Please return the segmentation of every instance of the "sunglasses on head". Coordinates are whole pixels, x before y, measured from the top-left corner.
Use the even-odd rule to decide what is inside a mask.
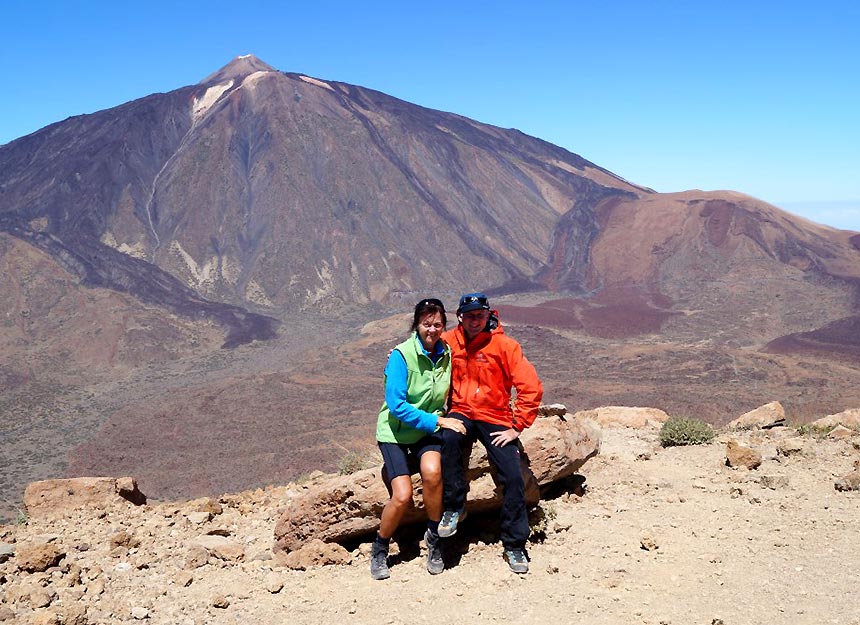
[[[469,296],[461,298],[460,307],[473,303],[477,303],[483,306],[488,306],[488,300],[486,297],[476,296]]]
[[[436,306],[444,310],[444,306],[442,302],[438,299],[434,298],[428,298],[420,301],[417,307]]]

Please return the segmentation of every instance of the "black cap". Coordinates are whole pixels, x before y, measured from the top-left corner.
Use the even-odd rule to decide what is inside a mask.
[[[457,315],[476,310],[489,310],[490,308],[487,296],[480,292],[464,294],[460,299],[457,311]]]

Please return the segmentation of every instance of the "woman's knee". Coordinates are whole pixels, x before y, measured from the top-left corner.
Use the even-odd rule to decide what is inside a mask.
[[[392,482],[391,502],[398,507],[406,507],[412,503],[412,496],[413,494],[411,478],[408,476],[401,476]]]
[[[426,468],[422,467],[421,473],[422,481],[425,490],[429,488],[439,487],[442,483],[442,478],[441,463],[436,463]]]

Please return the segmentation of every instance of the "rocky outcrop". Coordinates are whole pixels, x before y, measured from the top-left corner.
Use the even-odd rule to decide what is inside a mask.
[[[319,539],[325,542],[339,542],[370,534],[377,528],[381,511],[389,497],[380,475],[382,467],[376,467],[345,476],[324,477],[290,498],[275,527],[275,551],[290,552],[300,549],[311,539]],[[540,497],[540,487],[573,475],[587,460],[598,453],[601,439],[601,430],[593,421],[577,416],[547,416],[538,418],[532,427],[524,431],[520,438],[523,448],[523,472],[526,479],[527,500],[535,505]],[[474,446],[469,462],[470,489],[466,506],[469,512],[482,512],[500,508],[501,493],[495,482],[483,447],[479,444]],[[402,525],[427,519],[421,501],[422,492],[419,477],[413,478],[414,505],[406,513]]]
[[[726,459],[725,464],[730,467],[736,467],[743,466],[750,470],[758,468],[762,462],[762,457],[761,453],[754,449],[740,444],[734,440],[728,440],[726,447]]]
[[[745,413],[725,426],[729,429],[741,429],[768,428],[784,424],[785,422],[785,411],[782,405],[777,401],[773,401]]]
[[[37,481],[28,485],[24,494],[24,503],[29,517],[44,517],[61,516],[75,509],[84,507],[105,509],[115,506],[123,507],[146,504],[146,496],[139,491],[135,479],[130,477],[115,478],[109,477],[81,477],[77,478]]]
[[[860,408],[854,408],[845,410],[835,414],[829,415],[812,422],[811,425],[815,427],[826,428],[834,428],[840,425],[856,431],[860,431]]]
[[[576,417],[593,420],[601,426],[614,426],[638,429],[642,429],[656,425],[662,425],[670,416],[660,409],[645,407],[607,406],[584,411],[576,412]]]
[[[855,460],[853,471],[841,477],[834,482],[834,486],[837,491],[856,491],[860,490],[860,460]]]

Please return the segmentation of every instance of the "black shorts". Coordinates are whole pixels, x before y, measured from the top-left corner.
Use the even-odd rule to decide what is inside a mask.
[[[384,476],[388,482],[399,476],[410,476],[419,472],[420,466],[420,459],[423,454],[429,451],[441,452],[441,438],[436,434],[430,434],[413,443],[409,444],[377,442],[384,461]]]

